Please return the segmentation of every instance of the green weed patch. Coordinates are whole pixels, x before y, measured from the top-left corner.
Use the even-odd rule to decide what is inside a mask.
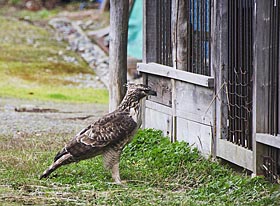
[[[168,139],[162,136],[160,131],[148,129],[139,131],[132,142],[125,149],[122,156],[120,169],[122,179],[126,181],[126,188],[112,184],[110,173],[103,168],[102,161],[100,157],[61,167],[46,180],[38,180],[39,176],[53,160],[53,156],[60,150],[66,138],[67,134],[56,137],[52,135],[44,135],[39,137],[29,136],[22,140],[19,145],[13,138],[1,137],[0,142],[0,194],[0,203],[37,204],[88,205],[261,205],[278,205],[280,198],[279,185],[270,184],[260,177],[252,178],[235,173],[230,169],[215,162],[203,158],[196,149],[192,149],[189,145],[183,142],[170,143]]]

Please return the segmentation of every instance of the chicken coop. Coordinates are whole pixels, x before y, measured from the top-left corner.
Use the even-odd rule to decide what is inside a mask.
[[[247,169],[257,175],[262,174],[273,182],[279,182],[280,170],[280,82],[279,48],[280,26],[280,0],[157,0],[153,1],[143,0],[143,62],[138,65],[138,70],[143,74],[143,81],[157,91],[157,97],[151,97],[146,100],[143,116],[143,126],[159,129],[173,141],[185,141],[196,147],[206,156],[212,155]]]

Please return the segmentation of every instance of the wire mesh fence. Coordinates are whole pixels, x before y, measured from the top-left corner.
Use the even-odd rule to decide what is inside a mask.
[[[253,25],[252,21],[253,15],[253,0],[229,0],[228,3],[229,6],[228,11],[228,52],[228,105],[228,141],[232,142],[245,148],[252,149],[252,81],[253,67],[252,63],[253,59]]]

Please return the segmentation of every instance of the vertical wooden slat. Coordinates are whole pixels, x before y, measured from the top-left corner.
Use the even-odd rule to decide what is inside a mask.
[[[171,24],[173,52],[173,67],[176,69],[187,71],[188,69],[188,48],[186,43],[187,41],[187,37],[189,34],[187,33],[188,29],[188,22],[185,20],[189,18],[188,17],[189,13],[186,11],[190,10],[188,9],[189,5],[189,0],[176,0],[172,1],[172,18],[171,20],[172,24]]]
[[[269,48],[269,35],[265,32],[269,31],[269,22],[265,20],[269,19],[269,5],[266,0],[254,0],[254,19],[253,23],[255,36],[254,37],[254,56],[253,60],[254,70],[253,97],[253,138],[254,166],[254,173],[258,175],[263,173],[263,172],[260,166],[263,164],[263,157],[265,150],[264,145],[256,142],[256,133],[266,133],[268,130],[268,116],[266,115],[268,111],[268,82]]]

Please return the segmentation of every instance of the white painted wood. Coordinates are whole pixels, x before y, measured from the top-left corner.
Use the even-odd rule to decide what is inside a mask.
[[[195,114],[191,114],[184,111],[176,111],[176,116],[183,119],[188,120],[208,126],[212,126],[214,119],[210,120],[210,118],[204,118],[201,116]],[[151,109],[152,109],[161,113],[165,114],[172,115],[174,111],[173,110],[173,109],[164,105],[160,104],[157,103],[149,100],[145,100],[146,104],[145,107]]]
[[[254,167],[253,166],[254,159],[253,158],[253,151],[249,150],[234,144],[226,140],[222,139],[218,139],[217,142],[217,156],[222,158],[228,161],[247,169],[251,171],[253,171]]]
[[[256,133],[256,141],[260,143],[265,144],[270,146],[275,147],[280,149],[280,138],[279,134],[278,136],[269,135],[271,134]]]
[[[211,89],[188,83],[179,81],[176,81],[175,88],[176,86],[176,115],[194,121],[199,122],[203,124],[210,125],[214,125],[215,105],[213,102],[214,91]]]
[[[174,68],[167,66],[154,63],[147,63],[149,64],[142,63],[138,63],[137,65],[138,71],[145,73],[152,74],[160,76],[167,77],[182,81],[187,82],[205,87],[212,88],[214,85],[214,78],[212,77],[207,76],[193,73],[179,70],[175,70]]]
[[[149,108],[154,110],[165,114],[172,115],[172,108],[170,107],[164,106],[166,105],[159,104],[155,102],[148,100],[145,101],[146,105],[146,108]]]
[[[191,146],[196,147],[197,147],[200,152],[205,156],[207,157],[207,156],[211,155],[211,151],[212,137],[213,136],[211,126],[204,125],[199,123],[177,117],[177,140],[179,141],[183,141],[188,142]]]
[[[152,128],[163,131],[163,135],[171,138],[172,124],[172,116],[154,110],[149,108],[146,108],[145,111],[145,128]]]

